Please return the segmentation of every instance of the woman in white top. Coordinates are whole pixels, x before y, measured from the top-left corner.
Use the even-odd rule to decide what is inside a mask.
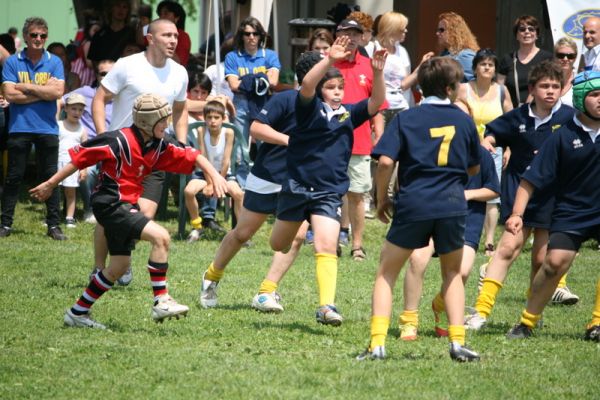
[[[424,55],[418,67],[411,74],[411,64],[407,51],[401,44],[406,38],[408,19],[405,15],[397,12],[388,12],[382,15],[378,25],[378,39],[375,44],[378,49],[383,48],[388,51],[388,56],[384,70],[384,75],[386,87],[386,99],[389,105],[388,109],[384,111],[384,117],[387,124],[398,112],[409,108],[410,102],[412,98],[411,87],[416,84],[419,66],[425,61],[432,57],[435,53],[431,52]]]
[[[563,86],[560,99],[562,103],[573,107],[572,97],[573,95],[572,82],[574,78],[574,63],[578,56],[577,45],[573,40],[567,37],[561,37],[556,43],[554,47],[554,55],[561,67],[563,74]]]

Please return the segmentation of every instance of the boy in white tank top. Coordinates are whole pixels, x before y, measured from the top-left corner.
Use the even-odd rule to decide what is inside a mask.
[[[198,147],[213,166],[227,181],[227,190],[234,202],[234,213],[239,219],[244,193],[230,171],[231,157],[234,141],[234,133],[232,129],[224,128],[223,123],[225,119],[225,107],[220,101],[210,101],[205,106],[203,110],[206,127],[198,129]],[[193,242],[199,240],[202,227],[196,196],[200,191],[206,196],[211,196],[213,192],[212,183],[206,180],[201,171],[196,171],[184,189],[185,204],[190,216],[190,222],[193,228],[188,238],[188,242]]]
[[[62,121],[58,121],[59,131],[59,142],[58,169],[60,169],[71,161],[68,151],[71,148],[87,140],[87,132],[81,123],[81,119],[85,105],[85,99],[81,94],[74,93],[66,98],[65,103],[66,118]],[[67,228],[74,228],[76,224],[75,217],[74,219],[76,204],[76,190],[79,186],[79,182],[85,180],[88,170],[84,169],[69,176],[59,184],[63,187],[66,203],[66,217],[65,222]]]

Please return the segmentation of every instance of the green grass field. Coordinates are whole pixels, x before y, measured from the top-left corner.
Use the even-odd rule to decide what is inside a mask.
[[[191,245],[174,239],[171,248],[169,282],[171,295],[191,308],[187,318],[156,325],[149,316],[152,298],[146,266],[149,246],[141,243],[134,253],[134,281],[130,286],[113,289],[94,306],[94,318],[108,326],[109,331],[63,328],[62,315],[82,293],[92,266],[91,225],[83,223],[67,232],[70,240],[57,243],[45,236],[41,204],[19,203],[12,236],[0,240],[0,294],[2,301],[0,339],[0,399],[91,399],[102,398],[177,399],[200,398],[231,399],[375,399],[540,399],[557,398],[590,399],[599,397],[600,345],[581,340],[593,306],[598,260],[595,242],[585,244],[569,277],[569,286],[582,300],[573,307],[548,307],[544,315],[545,327],[531,340],[508,342],[503,335],[516,322],[523,307],[529,268],[529,250],[513,266],[486,330],[466,336],[469,345],[483,355],[480,363],[458,364],[449,360],[447,340],[434,338],[430,303],[440,284],[439,264],[434,260],[427,273],[421,308],[420,340],[406,343],[398,340],[397,318],[402,306],[401,284],[397,286],[392,323],[386,347],[388,358],[381,362],[355,362],[354,357],[366,347],[369,335],[370,297],[379,251],[387,228],[377,221],[368,221],[366,243],[368,261],[361,263],[351,261],[346,248],[339,267],[337,303],[346,320],[340,329],[318,325],[314,319],[317,297],[312,248],[305,245],[295,265],[280,286],[285,312],[278,315],[263,315],[250,309],[250,302],[266,272],[272,255],[267,243],[271,226],[265,225],[253,240],[254,247],[243,249],[229,267],[219,288],[219,308],[206,311],[197,304],[200,279],[218,245],[218,241],[201,241]],[[474,304],[477,283],[474,276],[467,286],[467,305]],[[177,221],[162,222],[175,234]],[[476,268],[486,260],[478,256]],[[169,216],[175,216],[175,208],[169,208]]]

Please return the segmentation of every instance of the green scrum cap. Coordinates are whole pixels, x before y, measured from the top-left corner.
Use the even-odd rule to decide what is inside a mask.
[[[575,108],[589,116],[590,116],[585,107],[585,98],[591,91],[600,90],[600,72],[596,71],[585,71],[577,74],[573,82],[573,104]]]

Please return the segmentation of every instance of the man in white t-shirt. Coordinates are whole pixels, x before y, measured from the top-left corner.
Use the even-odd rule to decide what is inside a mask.
[[[159,19],[150,23],[147,36],[148,46],[145,52],[135,54],[118,60],[99,86],[92,104],[92,114],[97,133],[100,134],[107,131],[105,120],[105,107],[108,102],[113,101],[112,117],[108,130],[115,130],[133,125],[132,112],[134,100],[143,93],[152,93],[164,97],[172,107],[173,124],[177,140],[186,144],[188,125],[188,111],[186,103],[188,76],[184,67],[172,60],[178,42],[178,33],[176,25],[168,20]],[[161,195],[164,178],[164,172],[155,172],[144,179],[144,191],[138,202],[141,211],[147,218],[153,218],[157,210]],[[95,235],[95,269],[103,269],[108,252],[102,227],[97,225]],[[130,269],[118,282],[127,285],[131,280]]]
[[[582,61],[580,64],[580,71],[585,70],[589,70],[600,71],[600,17],[588,17],[583,24],[583,43],[587,50],[582,55]]]

